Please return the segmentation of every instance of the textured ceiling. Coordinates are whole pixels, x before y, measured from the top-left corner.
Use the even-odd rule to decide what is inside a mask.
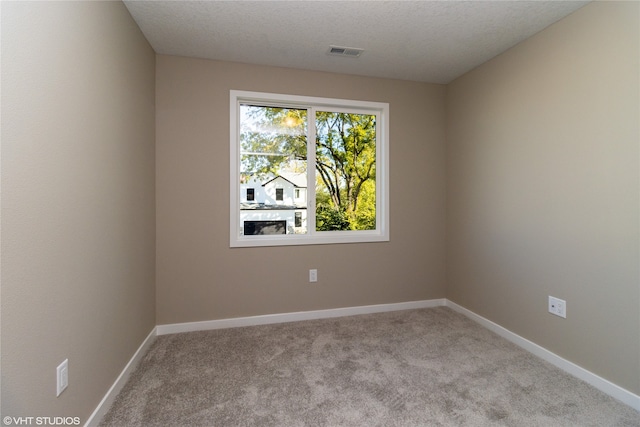
[[[447,83],[536,33],[584,5],[586,1],[263,1],[140,1],[124,0],[126,6],[157,53],[258,64],[437,83]],[[327,54],[330,44],[364,49],[364,53],[357,58],[331,56]]]

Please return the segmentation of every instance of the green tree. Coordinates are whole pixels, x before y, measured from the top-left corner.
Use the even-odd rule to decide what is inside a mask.
[[[375,204],[376,128],[374,115],[328,112],[316,112],[316,168],[321,185],[316,186],[317,204],[324,202],[322,193],[328,194],[330,203],[328,207],[345,216],[349,224],[341,229],[375,229]],[[370,219],[372,211],[374,218],[372,225]]]

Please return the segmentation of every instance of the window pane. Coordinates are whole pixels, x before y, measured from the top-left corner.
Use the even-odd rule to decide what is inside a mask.
[[[343,230],[376,230],[376,115],[328,112],[317,111],[316,119],[316,231]]]
[[[239,222],[241,235],[270,234],[303,234],[307,232],[306,219],[298,226],[295,220],[295,211],[307,208],[306,194],[307,182],[307,110],[247,105],[240,105],[240,195],[245,193],[245,189],[254,188],[253,199],[247,197],[240,201]],[[295,197],[302,192],[306,197]]]

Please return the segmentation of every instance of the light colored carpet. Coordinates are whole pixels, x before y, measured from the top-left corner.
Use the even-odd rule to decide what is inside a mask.
[[[532,355],[448,308],[433,308],[280,324],[159,336],[102,421],[101,426],[456,426],[640,426],[640,413]]]

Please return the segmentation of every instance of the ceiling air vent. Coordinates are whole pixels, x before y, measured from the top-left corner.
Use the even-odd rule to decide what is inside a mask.
[[[362,53],[363,49],[349,47],[335,46],[331,45],[327,53],[336,56],[351,57],[355,58],[359,57]]]

